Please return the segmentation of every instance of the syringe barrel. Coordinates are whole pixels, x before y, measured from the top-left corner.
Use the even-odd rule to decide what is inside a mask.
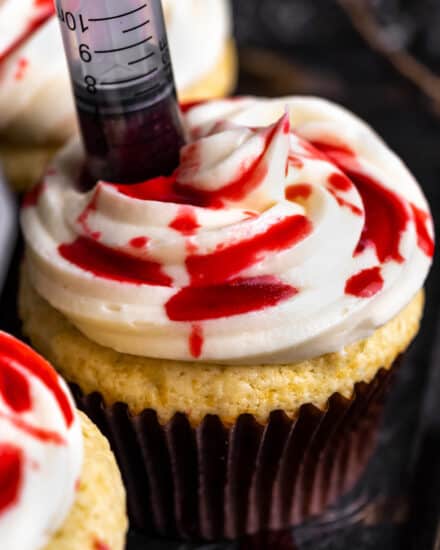
[[[162,9],[161,0],[56,0],[57,8],[80,122],[92,177],[114,181],[130,183],[171,172],[177,166],[180,147],[184,142]]]

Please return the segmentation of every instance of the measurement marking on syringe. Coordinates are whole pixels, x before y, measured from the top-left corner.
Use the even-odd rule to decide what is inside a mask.
[[[145,95],[154,91],[159,88],[160,88],[160,84],[156,84],[142,91],[135,93],[135,97],[139,97]]]
[[[150,20],[148,19],[142,23],[133,27],[122,31],[124,34],[127,33],[128,33],[143,27],[149,24],[150,22]]]
[[[139,59],[138,59],[128,62],[128,66],[129,64],[130,66],[141,62],[146,60],[154,56],[155,54],[155,52],[151,52],[151,53]]]
[[[124,47],[107,50],[95,50],[94,54],[101,54],[114,53],[123,51],[134,48],[143,44],[150,41],[153,37],[154,36],[150,36],[145,39],[137,43],[129,45]]]
[[[155,68],[144,74],[128,79],[116,81],[108,82],[101,82],[100,85],[105,86],[109,86],[128,83],[145,78],[153,74],[159,70],[156,66]]]
[[[142,10],[143,9],[147,7],[146,3],[141,6],[128,12],[121,14],[113,16],[106,17],[100,18],[89,18],[89,22],[94,22],[107,21],[122,18],[130,15]]]

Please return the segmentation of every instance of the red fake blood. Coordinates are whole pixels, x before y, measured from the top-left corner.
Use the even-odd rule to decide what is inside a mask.
[[[332,173],[328,179],[329,185],[336,190],[346,192],[352,190],[352,184],[350,180],[345,175],[338,173]]]
[[[342,159],[348,160],[348,158],[355,159],[356,157],[354,151],[344,144],[333,144],[322,142],[317,141],[313,141],[310,145],[314,151],[318,151],[322,154],[323,154],[331,158],[335,164],[339,165],[339,163],[342,163]]]
[[[180,109],[183,114],[185,114],[193,108],[204,103],[206,101],[202,100],[197,100],[199,101],[191,101],[180,103]]]
[[[27,346],[18,340],[0,331],[0,355],[21,366],[28,371],[40,381],[52,394],[58,403],[68,427],[71,425],[74,419],[74,411],[64,390],[61,386],[58,376],[49,363]]]
[[[86,207],[82,213],[78,216],[77,222],[82,228],[85,234],[89,237],[94,240],[99,240],[101,234],[98,232],[93,232],[90,228],[88,223],[88,219],[90,214],[97,211],[98,202],[99,198],[100,191],[100,187],[97,187],[96,191],[95,191],[91,200]]]
[[[110,550],[110,547],[105,543],[98,539],[95,539],[93,542],[93,550]]]
[[[267,174],[268,168],[264,158],[277,132],[285,126],[284,116],[281,121],[267,132],[263,151],[250,165],[244,164],[234,179],[226,184],[220,189],[213,191],[208,191],[182,184],[178,182],[178,169],[172,176],[155,178],[141,183],[128,186],[124,185],[116,185],[117,190],[121,193],[140,200],[146,200],[184,204],[209,208],[222,208],[224,200],[237,201],[241,200],[261,184]]]
[[[189,342],[189,347],[191,355],[195,358],[199,358],[201,355],[204,341],[203,336],[202,327],[199,325],[193,325],[191,331]]]
[[[290,153],[288,159],[288,165],[292,166],[295,168],[299,169],[303,168],[304,164],[303,160],[302,160],[296,155],[292,153]]]
[[[337,202],[338,202],[339,206],[347,208],[355,215],[360,216],[364,213],[362,209],[346,200],[339,195],[338,194],[335,190],[329,188],[329,192],[333,195]]]
[[[379,267],[376,267],[364,270],[348,279],[345,288],[345,293],[351,295],[362,298],[370,298],[379,292],[383,287],[384,281]]]
[[[182,186],[178,186],[176,180],[176,174],[168,177],[164,176],[145,181],[137,184],[127,185],[115,185],[118,192],[135,199],[146,201],[154,201],[181,204],[193,204],[197,206],[207,206],[202,202],[200,197],[196,194],[191,193],[191,189],[186,189]]]
[[[0,515],[4,513],[10,508],[17,504],[19,498],[22,482],[24,467],[24,458],[22,450],[10,444],[2,443],[0,446]]]
[[[60,245],[58,249],[61,256],[74,265],[99,277],[124,283],[129,283],[139,285],[147,284],[151,285],[168,286],[172,286],[172,279],[162,271],[161,264],[141,258],[136,258],[129,255],[120,250],[113,249],[97,242],[88,239],[83,237],[80,237],[71,243]]]
[[[136,249],[140,249],[144,248],[148,245],[149,241],[148,237],[139,236],[141,237],[136,237],[130,240],[129,242],[129,246]]]
[[[238,279],[229,283],[204,287],[188,287],[181,290],[166,303],[165,308],[169,319],[175,321],[186,321],[193,322],[233,316],[261,310],[275,305],[296,295],[298,291],[293,287],[272,276]]]
[[[194,209],[188,206],[182,206],[179,210],[177,215],[175,219],[170,223],[169,227],[185,235],[191,235],[200,227],[195,214]]]
[[[39,199],[45,188],[44,182],[41,182],[33,187],[30,191],[26,193],[23,199],[22,204],[22,208],[25,208],[35,206],[38,204]]]
[[[295,184],[287,187],[285,193],[286,199],[294,202],[300,199],[307,199],[311,196],[312,192],[312,186],[309,184]]]
[[[262,259],[268,253],[286,250],[302,240],[309,235],[312,229],[312,224],[307,218],[301,215],[294,215],[286,218],[268,228],[265,232],[225,247],[206,255],[194,255],[187,257],[186,266],[191,279],[191,285],[212,285],[225,282],[236,276],[245,269],[250,267]]]
[[[365,211],[365,223],[359,244],[356,250],[357,255],[368,247],[374,247],[378,258],[381,263],[392,260],[401,263],[405,260],[400,253],[399,249],[402,234],[405,230],[410,217],[410,213],[405,202],[399,195],[385,187],[371,176],[365,173],[357,161],[353,153],[349,148],[342,145],[332,145],[321,143],[314,143],[314,146],[320,148],[340,168],[356,187],[361,196]]]
[[[6,405],[12,410],[17,413],[22,413],[30,410],[32,405],[29,385],[27,379],[22,372],[16,368],[10,358],[6,356],[0,356],[0,395],[3,399]]]
[[[411,209],[412,209],[415,221],[419,248],[430,258],[432,258],[434,254],[434,241],[428,232],[427,223],[431,219],[430,214],[420,209],[413,204],[411,204]]]
[[[25,58],[20,58],[17,64],[17,68],[16,72],[14,76],[15,80],[22,80],[25,74],[27,68],[29,64],[29,61]]]
[[[18,417],[9,415],[2,412],[0,412],[0,418],[4,419],[11,424],[17,429],[25,433],[29,436],[42,442],[57,445],[65,445],[66,443],[63,437],[57,432],[50,430],[39,428],[30,424]]]

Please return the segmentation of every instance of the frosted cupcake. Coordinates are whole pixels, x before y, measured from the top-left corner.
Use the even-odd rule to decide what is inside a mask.
[[[127,525],[125,510],[125,497],[119,473],[113,456],[105,439],[87,417],[75,410],[71,396],[66,386],[47,362],[24,344],[0,331],[0,535],[2,550],[123,550]]]
[[[27,197],[21,214],[27,252],[21,286],[20,309],[26,335],[77,388],[78,400],[91,417],[104,423],[123,471],[135,526],[160,532],[211,539],[286,527],[319,513],[354,485],[372,452],[384,394],[399,361],[417,333],[423,309],[423,285],[433,258],[433,228],[428,206],[419,186],[402,163],[365,124],[338,106],[317,98],[292,97],[275,100],[249,98],[210,102],[188,109],[184,117],[191,142],[181,150],[181,163],[173,176],[128,186],[99,183],[86,195],[76,189],[83,161],[79,143],[72,143],[57,159],[42,185]]]
[[[24,190],[40,179],[48,160],[75,130],[75,114],[59,26],[55,16],[53,0],[1,0],[0,5],[0,158],[4,166],[8,179],[17,190]],[[229,7],[227,0],[164,0],[171,51],[173,56],[176,79],[182,101],[223,96],[231,91],[235,83],[236,65],[234,47],[232,42]],[[191,32],[186,31],[191,24]]]

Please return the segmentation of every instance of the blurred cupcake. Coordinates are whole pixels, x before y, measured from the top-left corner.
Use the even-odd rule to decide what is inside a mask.
[[[24,344],[0,331],[0,537],[3,550],[86,550],[123,550],[127,525],[125,510],[125,497],[118,469],[107,442],[87,417],[76,411],[66,386],[47,362]]]
[[[181,163],[175,174],[128,187],[101,183],[85,195],[74,188],[83,162],[78,143],[72,143],[57,159],[43,184],[27,197],[21,215],[27,250],[21,287],[20,309],[26,335],[77,388],[78,402],[109,436],[128,490],[131,518],[137,527],[190,538],[233,537],[292,525],[322,511],[355,484],[372,453],[384,395],[393,373],[418,330],[423,308],[423,285],[433,258],[433,228],[428,206],[418,185],[402,163],[365,124],[343,109],[322,99],[296,97],[271,100],[250,98],[210,102],[188,109],[184,118],[192,142],[181,150]]]
[[[74,108],[58,21],[54,15],[54,0],[3,0],[0,4],[0,155],[8,179],[16,190],[23,191],[39,180],[48,161],[57,149],[74,133],[76,126]],[[182,102],[226,95],[231,91],[235,83],[236,69],[236,57],[231,36],[229,4],[227,0],[164,0],[171,49],[174,60],[175,75]]]

